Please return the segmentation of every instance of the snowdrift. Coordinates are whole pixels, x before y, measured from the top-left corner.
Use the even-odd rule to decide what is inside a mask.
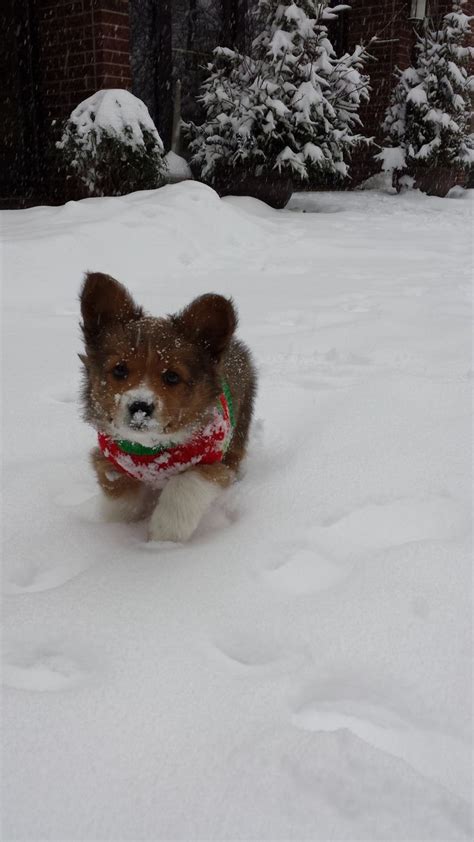
[[[19,840],[470,840],[471,755],[470,402],[470,200],[438,201],[413,192],[399,197],[378,193],[296,195],[287,211],[275,212],[248,198],[220,200],[212,190],[192,181],[118,199],[90,199],[64,206],[2,213],[4,342],[4,539],[3,790],[4,838]],[[257,409],[243,478],[220,500],[188,546],[147,545],[145,525],[101,524],[97,512],[97,491],[87,458],[95,435],[81,420],[78,399],[80,370],[77,294],[84,269],[108,272],[127,284],[136,298],[155,313],[175,311],[200,292],[214,291],[233,296],[240,311],[240,334],[253,349],[261,373]]]

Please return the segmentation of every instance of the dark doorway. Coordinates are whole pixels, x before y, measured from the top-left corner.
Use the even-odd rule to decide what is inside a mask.
[[[199,120],[201,116],[198,99],[200,85],[207,74],[206,66],[212,58],[213,51],[218,45],[245,50],[250,40],[249,15],[257,0],[130,0],[130,28],[132,83],[132,92],[145,102],[167,148],[170,146],[176,81],[181,81],[181,111],[184,120]]]
[[[29,203],[41,191],[38,135],[39,127],[38,77],[36,72],[36,30],[33,3],[29,0],[3,0],[0,16],[0,24],[3,42],[0,55],[0,202],[5,208]]]
[[[145,103],[164,143],[166,150],[170,146],[172,123],[173,56],[172,51],[172,0],[131,0],[129,12],[130,18],[130,60],[132,75],[132,92]]]

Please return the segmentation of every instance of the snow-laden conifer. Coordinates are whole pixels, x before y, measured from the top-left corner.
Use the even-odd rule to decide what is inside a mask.
[[[441,167],[468,168],[474,163],[474,137],[471,131],[471,99],[474,77],[469,75],[467,67],[474,50],[465,43],[470,32],[470,19],[463,10],[466,0],[455,0],[452,10],[444,16],[439,27],[427,26],[423,34],[418,35],[415,65],[397,73],[398,81],[393,93],[384,124],[387,140],[386,145],[377,156],[386,170],[395,171],[398,176],[403,173],[414,174],[421,169]]]
[[[327,22],[348,6],[329,8],[329,0],[260,0],[257,11],[259,33],[253,41],[249,56],[227,48],[216,48],[213,61],[208,65],[209,75],[202,87],[201,101],[206,116],[202,125],[189,124],[194,165],[199,169],[203,179],[212,182],[224,172],[236,167],[257,175],[276,170],[304,180],[326,176],[345,177],[348,172],[348,160],[354,147],[366,139],[358,132],[361,124],[358,113],[361,102],[368,98],[368,79],[363,73],[366,51],[360,46],[338,58],[328,37]]]

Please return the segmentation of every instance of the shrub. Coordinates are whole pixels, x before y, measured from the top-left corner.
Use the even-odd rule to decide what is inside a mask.
[[[100,90],[81,103],[71,114],[64,126],[61,140],[57,143],[70,177],[76,177],[92,196],[113,196],[122,195],[138,190],[156,188],[163,183],[166,170],[162,141],[144,103],[127,91],[119,89]]]

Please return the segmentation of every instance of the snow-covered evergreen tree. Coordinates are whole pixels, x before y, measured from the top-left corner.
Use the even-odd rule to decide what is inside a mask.
[[[391,103],[387,111],[384,126],[388,143],[376,157],[381,160],[384,170],[395,171],[398,177],[401,173],[414,174],[422,168],[450,167],[457,168],[467,168],[474,163],[474,136],[470,131],[471,110],[470,97],[473,89],[474,77],[468,75],[467,67],[470,56],[474,56],[474,50],[466,44],[471,19],[463,11],[466,0],[454,0],[452,11],[445,15],[438,29],[427,27],[423,35],[418,36],[415,65],[397,73],[398,82],[393,92]]]
[[[206,116],[203,125],[188,124],[193,162],[200,171],[202,178],[212,183],[224,172],[238,166],[257,175],[276,170],[304,180],[330,175],[342,178],[348,174],[347,162],[353,147],[367,140],[357,131],[361,123],[358,114],[360,103],[368,97],[368,78],[362,73],[366,52],[361,46],[338,58],[328,37],[327,22],[347,5],[330,9],[328,0],[260,0],[257,11],[260,33],[254,40],[248,56],[226,48],[217,48],[214,52],[214,61],[208,65],[209,76],[203,85],[201,100]]]

